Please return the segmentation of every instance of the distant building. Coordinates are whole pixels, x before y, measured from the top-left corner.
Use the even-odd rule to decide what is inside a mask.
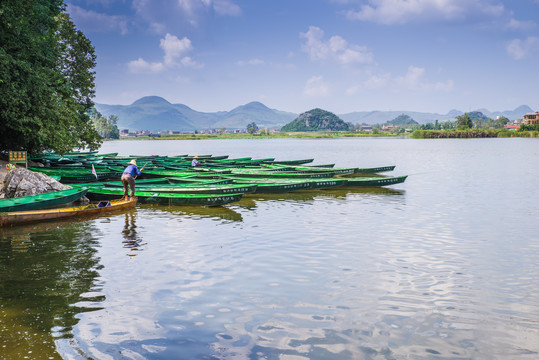
[[[536,125],[539,124],[539,112],[534,112],[536,113],[528,113],[524,115],[522,124],[532,125]]]
[[[383,131],[390,131],[398,129],[400,129],[400,126],[394,125],[383,125],[381,129]]]
[[[359,128],[360,132],[361,131],[371,132],[373,130],[372,126],[366,126],[360,125]]]

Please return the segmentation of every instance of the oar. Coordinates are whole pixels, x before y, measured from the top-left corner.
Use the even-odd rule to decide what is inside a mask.
[[[147,161],[142,168],[140,169],[141,173],[145,167],[148,163]],[[137,174],[134,179],[135,179],[139,176]]]

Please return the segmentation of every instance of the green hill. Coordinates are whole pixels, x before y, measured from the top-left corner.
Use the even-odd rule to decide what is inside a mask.
[[[345,122],[334,114],[330,112],[317,108],[301,114],[294,120],[288,124],[282,127],[281,131],[347,131],[353,129],[353,125]]]
[[[403,126],[410,125],[417,125],[418,123],[411,117],[409,115],[401,114],[394,119],[390,121],[386,122],[388,123],[386,124]]]
[[[143,130],[157,131],[164,130],[172,130],[189,131],[205,129],[218,129],[223,128],[232,129],[245,128],[248,123],[255,122],[259,127],[278,128],[298,115],[274,110],[257,101],[237,107],[230,111],[223,111],[208,113],[196,111],[183,104],[173,104],[158,96],[146,96],[129,105],[114,105],[96,104],[95,108],[105,116],[118,115],[118,129]]]
[[[246,128],[247,124],[255,122],[259,128],[279,128],[282,124],[290,121],[298,115],[291,113],[281,112],[271,109],[259,102],[251,102],[245,105],[239,106],[224,115],[221,119],[212,126],[218,128]]]

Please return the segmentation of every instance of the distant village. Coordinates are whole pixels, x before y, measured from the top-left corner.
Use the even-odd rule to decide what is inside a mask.
[[[145,130],[130,132],[129,129],[121,129],[120,132],[120,137],[137,137],[141,136],[152,137],[160,137],[164,135],[178,135],[201,134],[246,134],[248,133],[247,129],[218,129],[196,130],[181,131],[173,130],[167,130],[156,132],[150,132],[149,130]],[[277,129],[269,129],[266,128],[258,130],[258,133],[278,133],[281,131]]]
[[[522,124],[529,125],[539,125],[539,112],[535,112],[533,113],[528,113],[523,116],[523,119],[516,120],[512,122],[508,122],[504,127],[505,129],[512,130],[518,130]]]
[[[196,130],[183,131],[171,130],[167,130],[156,132],[152,132],[148,130],[144,130],[131,132],[127,129],[120,130],[120,137],[138,137],[142,136],[149,137],[160,137],[164,135],[178,135],[201,134],[247,134],[248,132],[246,128],[244,129],[218,129]],[[525,114],[522,119],[509,122],[504,126],[504,129],[515,131],[519,129],[522,124],[531,125],[539,125],[539,112]],[[380,130],[385,131],[394,131],[400,129],[400,125],[381,125]],[[357,130],[359,131],[372,132],[374,127],[371,125],[357,125]],[[265,133],[270,134],[279,133],[280,129],[270,129],[264,128],[258,130],[257,133]]]

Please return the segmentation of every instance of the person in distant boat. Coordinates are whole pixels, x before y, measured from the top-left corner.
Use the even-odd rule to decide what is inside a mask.
[[[124,189],[124,198],[128,201],[128,186],[130,189],[130,198],[134,198],[135,194],[135,178],[141,175],[141,171],[138,168],[135,160],[131,160],[128,165],[125,169],[121,177],[122,184]]]
[[[191,166],[194,167],[201,166],[201,164],[198,160],[198,156],[194,156],[194,158],[193,158]]]

